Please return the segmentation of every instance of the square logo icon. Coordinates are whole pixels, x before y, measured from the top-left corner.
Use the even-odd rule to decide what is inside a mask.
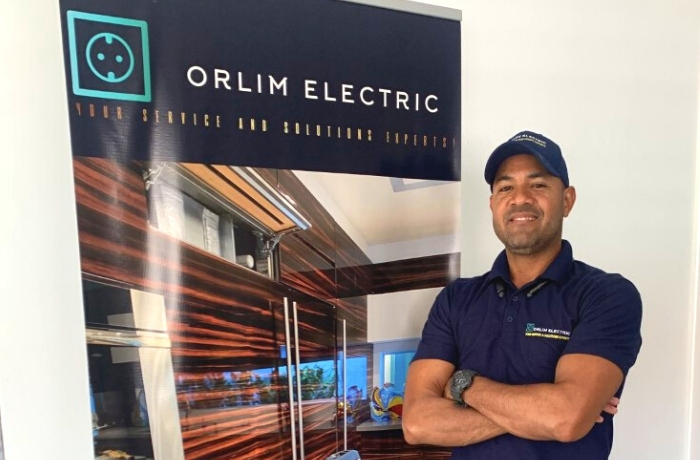
[[[131,19],[74,11],[67,11],[72,87],[74,95],[129,101],[151,102],[151,88],[148,31],[147,23],[141,20]]]

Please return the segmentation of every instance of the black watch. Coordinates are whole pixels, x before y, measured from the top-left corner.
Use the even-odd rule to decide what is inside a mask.
[[[468,407],[467,403],[463,400],[462,393],[472,385],[474,377],[479,374],[473,370],[463,369],[455,372],[451,378],[450,389],[450,393],[453,400],[461,406]]]

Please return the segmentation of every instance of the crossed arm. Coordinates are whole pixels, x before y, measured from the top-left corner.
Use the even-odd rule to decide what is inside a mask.
[[[623,377],[622,371],[613,363],[597,356],[582,354],[570,354],[562,357],[558,362],[554,383],[523,385],[506,385],[481,376],[475,378],[473,384],[462,396],[470,408],[457,407],[445,394],[446,386],[455,369],[453,365],[445,361],[429,359],[416,361],[410,365],[404,399],[403,428],[406,441],[413,444],[429,444],[445,446],[462,446],[477,443],[507,433],[527,439],[567,442],[578,440],[587,434],[596,422],[602,421],[601,412],[616,413],[617,400],[613,396],[621,384]]]

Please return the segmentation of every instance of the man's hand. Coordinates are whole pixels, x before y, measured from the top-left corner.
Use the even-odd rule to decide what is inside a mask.
[[[608,403],[603,409],[603,411],[609,414],[614,415],[618,413],[618,406],[620,402],[620,399],[616,397],[612,397]],[[597,418],[596,423],[602,423],[604,420],[602,415]]]
[[[452,400],[451,392],[451,388],[453,380],[453,377],[450,377],[447,382],[443,391],[443,396],[448,399]]]

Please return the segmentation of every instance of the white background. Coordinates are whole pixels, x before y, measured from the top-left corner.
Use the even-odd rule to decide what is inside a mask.
[[[697,303],[697,209],[698,97],[700,81],[700,3],[696,0],[499,0],[483,1],[431,0],[436,5],[462,9],[463,109],[463,159],[462,272],[467,275],[485,272],[501,247],[491,231],[487,187],[481,178],[485,159],[495,146],[522,128],[542,132],[562,145],[579,199],[565,226],[565,235],[573,244],[576,257],[604,269],[624,274],[639,286],[645,305],[642,354],[631,372],[616,425],[613,459],[700,459],[700,369]],[[86,364],[79,281],[77,229],[73,194],[58,1],[4,2],[0,16],[1,82],[0,136],[4,172],[0,187],[2,204],[0,294],[0,404],[6,460],[29,460],[49,458],[92,459]]]
[[[696,266],[698,117],[700,74],[700,3],[696,0],[595,0],[460,1],[438,0],[427,2],[462,10],[463,131],[462,274],[479,274],[489,269],[501,246],[493,234],[487,202],[489,191],[483,179],[483,166],[492,148],[523,128],[543,133],[560,143],[568,163],[571,183],[577,187],[578,200],[564,228],[565,237],[573,243],[574,257],[611,272],[621,272],[637,285],[644,301],[643,346],[636,366],[631,370],[617,419],[612,459],[700,459],[700,366],[696,283],[698,275]]]

